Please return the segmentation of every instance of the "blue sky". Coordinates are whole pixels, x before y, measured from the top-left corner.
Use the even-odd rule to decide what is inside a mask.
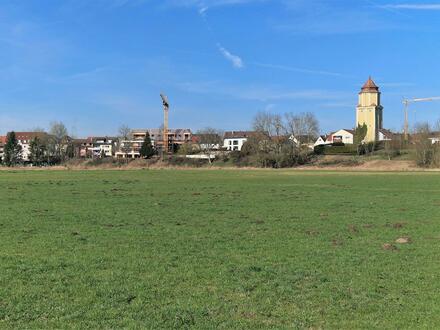
[[[165,92],[171,101],[170,126],[197,129],[208,126],[229,130],[250,128],[253,116],[259,111],[278,113],[312,111],[318,116],[323,132],[354,125],[357,93],[370,74],[383,91],[384,119],[386,127],[398,130],[403,126],[402,97],[440,96],[440,36],[440,1],[382,0],[1,0],[0,8],[0,134],[10,130],[27,130],[36,127],[47,127],[50,121],[61,120],[77,136],[115,134],[122,123],[134,128],[160,126],[162,118],[160,92]],[[440,102],[413,105],[410,120],[435,122],[440,116]]]

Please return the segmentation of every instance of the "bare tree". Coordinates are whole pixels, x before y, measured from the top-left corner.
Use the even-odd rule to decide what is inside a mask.
[[[265,167],[270,164],[273,166],[278,166],[283,146],[287,140],[284,135],[285,129],[285,125],[283,122],[282,116],[278,114],[272,114],[265,112],[259,112],[255,117],[253,123],[253,127],[257,134],[252,139],[248,139],[249,142],[254,144],[251,149],[256,150],[261,162]]]
[[[55,121],[50,123],[49,134],[53,135],[57,140],[61,140],[65,138],[68,135],[68,131],[66,127],[62,122],[57,122]]]
[[[64,160],[65,153],[68,142],[68,131],[65,125],[61,122],[54,121],[50,123],[49,133],[50,137],[48,143],[48,149],[49,153],[48,154],[52,159],[52,161],[57,162]]]
[[[270,136],[271,127],[272,121],[271,115],[268,113],[264,112],[261,112],[257,113],[253,120],[253,129],[258,132],[266,136]]]
[[[208,127],[201,130],[196,133],[198,137],[198,144],[203,153],[207,154],[209,159],[209,163],[211,163],[211,155],[213,151],[214,150],[219,148],[222,140],[221,136],[224,134],[220,131],[210,127]]]
[[[305,127],[306,136],[307,136],[309,140],[306,142],[311,142],[310,139],[314,139],[315,138],[319,135],[319,130],[320,130],[318,121],[314,114],[310,112],[307,112],[302,114]]]
[[[309,141],[319,135],[319,124],[314,114],[309,112],[299,113],[301,114],[287,113],[285,115],[285,128],[287,133],[291,136],[295,137],[298,142],[299,147],[303,143],[312,141]]]
[[[118,130],[119,136],[122,140],[128,140],[130,138],[131,134],[131,129],[126,125],[121,125]]]
[[[394,157],[401,155],[402,150],[403,146],[402,136],[401,135],[393,134],[392,138],[393,139],[384,141],[384,151],[388,158],[388,160],[390,160]]]
[[[420,123],[415,126],[413,136],[413,140],[415,148],[416,161],[419,166],[425,167],[432,166],[436,159],[435,153],[437,148],[433,144],[430,139],[431,133],[431,128],[429,123]]]
[[[44,128],[39,126],[36,126],[31,129],[29,130],[32,132],[45,132],[46,130]]]

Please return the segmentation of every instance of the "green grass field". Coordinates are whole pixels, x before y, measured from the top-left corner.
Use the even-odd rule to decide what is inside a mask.
[[[440,175],[425,173],[332,173],[321,172],[218,170],[140,170],[136,171],[34,171],[0,172],[0,328],[202,328],[436,328],[440,326]],[[411,244],[397,244],[394,240],[405,235],[411,237]],[[389,250],[382,249],[385,243],[394,244]]]

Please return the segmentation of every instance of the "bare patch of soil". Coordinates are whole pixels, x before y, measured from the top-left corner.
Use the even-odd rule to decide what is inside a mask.
[[[393,244],[386,243],[382,245],[382,249],[384,250],[388,250],[393,251],[397,250],[397,247]]]
[[[333,239],[332,241],[332,245],[336,247],[338,246],[342,246],[343,244],[342,240],[338,239]]]
[[[407,244],[412,242],[411,238],[406,236],[407,237],[401,237],[397,239],[396,240],[395,242],[399,244]]]
[[[349,226],[348,224],[348,229],[350,232],[350,233],[354,234],[358,233],[358,230],[356,226],[352,224],[350,224]]]

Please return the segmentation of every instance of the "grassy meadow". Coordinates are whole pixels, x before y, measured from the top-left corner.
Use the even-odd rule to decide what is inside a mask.
[[[360,173],[245,170],[164,170],[98,171],[1,171],[0,179],[0,328],[194,328],[203,329],[224,328],[436,328],[440,326],[440,175],[433,173]],[[410,237],[410,244],[395,243],[399,237]]]

